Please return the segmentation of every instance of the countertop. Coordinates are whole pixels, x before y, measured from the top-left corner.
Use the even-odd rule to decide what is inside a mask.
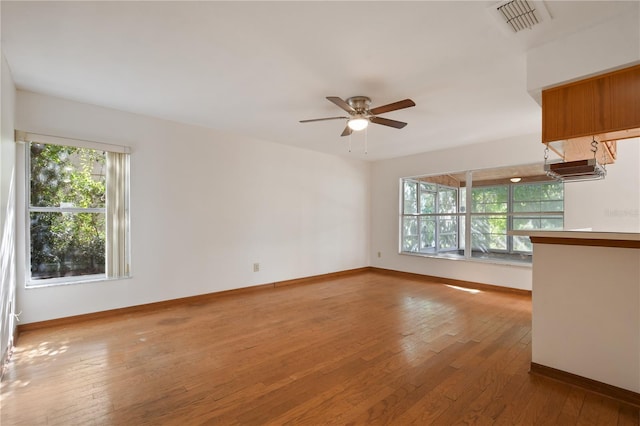
[[[640,233],[603,232],[581,231],[552,231],[530,230],[522,230],[518,231],[510,231],[508,235],[548,238],[558,239],[562,238],[571,239],[600,240],[635,241],[640,241]]]

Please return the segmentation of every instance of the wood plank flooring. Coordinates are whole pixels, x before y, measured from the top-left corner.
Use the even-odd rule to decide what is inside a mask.
[[[141,312],[21,333],[1,390],[0,425],[274,425],[368,424],[421,425],[478,424],[639,425],[639,409],[547,378],[528,374],[530,361],[531,303],[527,296],[487,291],[473,291],[368,272],[306,285],[271,289],[223,297],[206,303],[192,303],[151,312]]]

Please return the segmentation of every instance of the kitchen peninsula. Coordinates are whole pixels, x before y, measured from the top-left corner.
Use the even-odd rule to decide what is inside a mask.
[[[533,243],[532,319],[532,356],[531,371],[569,381],[582,382],[635,404],[640,403],[640,233],[628,233],[565,231],[514,231],[513,235],[528,235]]]

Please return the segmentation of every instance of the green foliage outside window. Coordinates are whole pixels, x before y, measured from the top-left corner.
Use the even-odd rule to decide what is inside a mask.
[[[106,156],[104,152],[91,149],[33,143],[30,146],[30,227],[31,267],[32,279],[39,279],[78,275],[101,274],[105,272],[105,216],[104,212],[106,188]]]
[[[472,213],[506,213],[508,210],[508,186],[495,186],[497,187],[475,188],[472,189]]]
[[[563,211],[563,185],[556,183],[546,183],[548,184],[528,185],[522,185],[514,187],[513,200],[513,208],[514,212],[559,212]]]

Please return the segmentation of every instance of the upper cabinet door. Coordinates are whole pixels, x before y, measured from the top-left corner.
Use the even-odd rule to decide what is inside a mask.
[[[610,75],[609,79],[610,93],[610,110],[611,130],[623,130],[640,127],[640,66],[636,66]]]
[[[542,91],[542,119],[543,127],[542,132],[543,142],[549,142],[594,134],[594,111],[595,85],[592,81],[584,83],[576,83]]]

